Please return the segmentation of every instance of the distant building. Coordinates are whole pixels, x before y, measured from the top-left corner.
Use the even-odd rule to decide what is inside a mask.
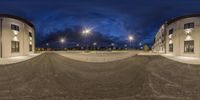
[[[4,14],[0,14],[0,58],[10,57],[14,56],[18,56],[27,55],[35,52],[35,34],[34,25],[30,22],[22,18],[16,16]]]
[[[175,18],[166,22],[159,30],[155,37],[155,42],[152,48],[153,50],[153,52],[170,54],[178,56],[194,56],[199,57],[200,55],[200,14],[195,14],[191,15],[188,15]]]

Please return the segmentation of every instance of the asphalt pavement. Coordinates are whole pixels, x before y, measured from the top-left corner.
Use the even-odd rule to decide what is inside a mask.
[[[55,53],[48,52],[34,58],[20,63],[0,66],[0,100],[200,100],[200,65],[193,65],[185,64],[173,61],[160,56],[141,56],[137,55],[132,57],[117,61],[104,63],[91,63],[78,61],[66,58]]]

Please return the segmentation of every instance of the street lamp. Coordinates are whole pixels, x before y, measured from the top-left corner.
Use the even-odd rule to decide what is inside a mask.
[[[115,44],[113,43],[111,43],[112,49],[115,49],[115,46],[114,48]]]
[[[133,36],[129,36],[128,38],[130,45],[130,49],[132,46],[132,42],[134,39],[134,37]]]
[[[46,43],[47,48],[49,45],[49,43]]]
[[[140,41],[139,46],[142,46],[142,43]]]
[[[62,45],[62,49],[64,49],[63,46],[64,48],[63,44],[64,46],[65,39],[63,38],[61,38],[60,41]]]
[[[95,50],[97,43],[96,42],[93,43],[94,48]]]
[[[132,36],[130,36],[128,37],[129,41],[133,41],[134,39],[134,37]]]
[[[127,44],[124,45],[125,50],[127,50]]]
[[[76,47],[78,51],[80,45],[78,44],[76,44]]]
[[[92,30],[88,28],[87,28],[83,30],[82,33],[84,35],[85,39],[84,41],[86,42],[88,35],[92,33],[91,32]],[[85,43],[87,48],[88,50],[88,45],[89,44]]]
[[[77,47],[79,47],[79,44],[76,44]]]

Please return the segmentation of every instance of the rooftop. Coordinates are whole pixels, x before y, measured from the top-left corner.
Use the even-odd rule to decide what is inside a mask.
[[[34,25],[29,21],[25,19],[14,15],[6,14],[0,14],[0,17],[3,17],[16,19],[24,22],[33,28],[34,28]]]

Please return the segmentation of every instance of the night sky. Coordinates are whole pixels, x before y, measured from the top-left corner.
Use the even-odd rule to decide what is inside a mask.
[[[133,35],[135,38],[134,44],[135,46],[140,43],[152,45],[154,37],[161,24],[170,19],[179,16],[183,15],[196,13],[200,13],[200,0],[31,0],[0,0],[0,13],[4,13],[9,14],[16,15],[31,21],[35,25],[36,29],[36,47],[43,47],[46,43],[50,43],[52,47],[56,47],[59,38],[64,37],[67,39],[65,46],[70,46],[83,43],[83,39],[80,34],[82,29],[86,27],[92,28],[93,30],[89,40],[91,43],[96,42],[102,45],[108,45],[112,43],[112,42],[118,45],[126,44],[128,35]]]

